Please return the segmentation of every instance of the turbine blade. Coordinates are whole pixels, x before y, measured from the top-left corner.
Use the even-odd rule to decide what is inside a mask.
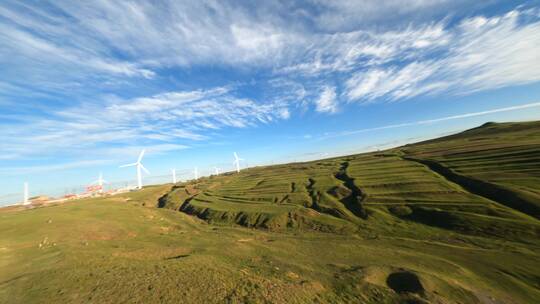
[[[142,159],[144,155],[145,151],[145,149],[143,149],[140,154],[138,158],[138,161],[136,162],[141,162]]]
[[[142,169],[148,174],[150,174],[150,172],[141,164],[139,164]]]
[[[137,165],[139,163],[130,163],[132,164],[128,164],[120,166],[119,165],[120,168],[124,167],[128,167]]]

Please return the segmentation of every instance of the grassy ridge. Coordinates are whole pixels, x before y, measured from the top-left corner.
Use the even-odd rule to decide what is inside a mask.
[[[471,190],[479,192],[512,208],[530,215],[536,218],[540,218],[540,122],[528,122],[526,123],[489,123],[477,128],[454,135],[405,147],[403,152],[412,157],[432,161],[449,170],[468,184]]]
[[[536,207],[539,203],[535,196],[540,186],[539,174],[540,166],[535,166],[536,156],[540,150],[540,123],[522,123],[507,125],[490,124],[452,136],[382,152],[362,154],[319,161],[249,169],[240,173],[202,179],[187,185],[179,185],[162,202],[162,207],[183,211],[213,223],[232,224],[276,230],[295,228],[318,230],[327,232],[350,233],[366,227],[384,230],[386,226],[403,220],[471,234],[527,241],[538,237],[540,224],[529,216],[537,217]],[[476,174],[481,164],[486,171],[500,169],[500,173],[484,180],[485,175]],[[528,147],[525,153],[512,152],[517,147]],[[500,166],[500,162],[509,163],[514,162],[512,166]]]
[[[0,303],[116,303],[121,302],[142,303],[168,302],[195,303],[336,303],[350,302],[373,303],[478,303],[496,298],[500,303],[533,303],[540,295],[536,285],[540,263],[538,246],[503,240],[462,235],[408,222],[398,222],[384,230],[368,229],[349,235],[309,232],[298,233],[289,231],[279,233],[235,227],[209,225],[196,218],[174,210],[142,207],[140,200],[145,194],[154,195],[156,189],[148,188],[143,191],[106,199],[94,199],[18,212],[1,212]],[[413,276],[400,279],[403,273]],[[397,284],[390,279],[398,276]],[[404,288],[410,292],[397,292]]]
[[[462,180],[450,174],[503,187],[533,205],[537,204],[534,194],[538,192],[538,167],[535,162],[540,140],[540,123],[492,124],[448,137],[384,151],[309,162],[247,169],[238,174],[225,174],[183,184],[146,187],[142,190],[112,197],[89,199],[53,206],[30,209],[0,209],[0,303],[157,303],[535,303],[540,297],[540,257],[539,222],[533,214],[500,197],[493,198],[467,186]]]

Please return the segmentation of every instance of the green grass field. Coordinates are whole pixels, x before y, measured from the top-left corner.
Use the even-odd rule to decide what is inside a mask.
[[[308,162],[246,169],[239,174],[226,174],[175,185],[150,186],[136,192],[25,210],[0,208],[0,303],[391,303],[538,303],[540,298],[540,225],[538,210],[540,203],[540,122],[487,125],[447,137],[383,151]]]

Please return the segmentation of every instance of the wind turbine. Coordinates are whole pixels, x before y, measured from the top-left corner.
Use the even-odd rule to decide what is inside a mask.
[[[236,170],[238,174],[240,171],[240,161],[243,161],[244,159],[239,158],[236,152],[233,152],[235,159],[233,162],[233,165],[236,165]]]
[[[29,199],[29,195],[28,182],[24,182],[24,197],[23,204],[26,205],[30,204]]]
[[[220,173],[220,169],[218,167],[214,167],[215,171],[215,175],[219,175]]]
[[[151,173],[142,165],[141,161],[144,155],[145,151],[144,148],[139,155],[137,162],[120,166],[120,168],[125,167],[136,166],[137,168],[137,177],[138,187],[136,188],[141,189],[142,187],[142,176],[141,169],[145,171],[148,175],[149,174]]]
[[[196,181],[198,178],[198,169],[196,166],[194,169],[194,175]]]
[[[172,170],[172,174],[173,184],[176,184],[177,183],[176,174],[176,169],[172,169],[171,172]]]
[[[108,183],[107,181],[103,179],[103,174],[100,172],[98,179],[98,180],[95,181],[91,184],[96,184],[100,186],[99,193],[103,193],[103,185],[104,183]]]

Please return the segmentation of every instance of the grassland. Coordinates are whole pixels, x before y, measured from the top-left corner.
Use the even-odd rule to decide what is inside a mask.
[[[451,136],[416,144],[402,149],[409,157],[427,161],[426,164],[434,164],[441,171],[447,171],[456,182],[461,183],[469,190],[499,202],[536,218],[540,218],[540,122],[531,122],[527,123],[508,123],[502,124],[488,123],[480,127]]]
[[[320,231],[341,233],[362,230],[384,231],[387,227],[403,220],[458,231],[463,233],[525,241],[537,237],[538,231],[536,208],[540,205],[540,136],[538,123],[488,125],[450,137],[381,152],[356,155],[313,162],[254,168],[240,174],[207,178],[191,183],[176,186],[170,194],[162,199],[161,206],[195,215],[212,223],[234,223],[249,227],[258,227],[276,231],[291,228],[309,228]],[[516,147],[524,149],[528,153],[509,152],[505,150],[516,151]],[[486,138],[486,132],[497,134]],[[456,161],[460,167],[454,173]],[[478,184],[470,185],[474,177]],[[465,175],[460,170],[469,170]],[[458,154],[459,159],[450,158]],[[502,196],[500,189],[506,189]]]
[[[3,209],[0,216],[0,303],[121,303],[537,303],[540,298],[540,223],[534,206],[538,206],[539,180],[540,123],[514,124],[491,124],[452,136],[384,151],[309,162],[247,169],[238,174],[226,174],[181,184],[146,187],[140,191],[112,197],[84,200],[53,206],[24,210]]]

